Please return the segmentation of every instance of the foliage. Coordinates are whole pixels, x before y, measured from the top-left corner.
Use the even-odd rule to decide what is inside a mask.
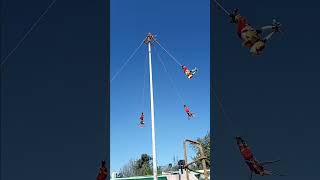
[[[123,174],[124,177],[143,176],[148,175],[153,175],[152,161],[152,157],[146,154],[142,154],[139,159],[135,160],[131,160],[125,165],[121,168],[120,173]],[[156,169],[158,170],[158,174],[160,174],[162,173],[162,169],[159,167]]]
[[[125,165],[121,168],[120,172],[124,177],[143,176],[147,175],[151,175],[153,174],[152,161],[152,157],[146,154],[142,154],[139,159],[135,160],[131,160]],[[201,145],[203,149],[205,157],[207,158],[206,160],[206,164],[207,168],[210,168],[210,130],[205,136],[197,139],[196,141],[198,141]],[[178,171],[179,169],[178,163],[178,159],[177,157],[173,157],[173,162],[166,166],[162,167],[158,167],[158,174],[161,174],[163,170],[164,171]],[[195,150],[196,154],[194,158],[193,156],[193,161],[197,160],[200,156],[200,151],[198,147],[192,144],[192,148]],[[196,163],[190,166],[190,168],[195,169],[203,169],[202,167],[202,163],[201,161],[197,161]]]
[[[135,176],[135,169],[133,168],[135,165],[135,161],[131,159],[128,163],[121,168],[120,172],[123,176],[124,177],[130,177]]]
[[[134,169],[136,173],[135,175],[138,176],[148,175],[152,175],[152,166],[151,162],[152,158],[148,155],[146,154],[142,154],[140,158],[140,159],[137,160],[134,166]]]

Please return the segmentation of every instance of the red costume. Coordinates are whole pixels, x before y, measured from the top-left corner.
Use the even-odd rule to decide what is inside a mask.
[[[97,175],[96,180],[106,180],[107,176],[107,168],[105,166],[105,161],[102,161],[101,164],[101,166],[99,170],[99,174]]]
[[[240,17],[237,21],[237,33],[240,38],[241,38],[241,34],[243,30],[247,25],[247,21],[244,17]]]
[[[253,159],[253,154],[251,150],[246,143],[241,137],[238,137],[236,138],[237,142],[240,152],[244,159],[248,161],[249,160]]]
[[[188,69],[186,66],[183,66],[183,71],[185,74]]]
[[[242,155],[245,160],[249,160],[253,158],[253,154],[250,148],[246,147],[242,147],[244,148],[240,148],[240,151]]]
[[[97,177],[97,180],[106,180],[107,175],[107,171],[105,167],[101,167],[99,173]]]

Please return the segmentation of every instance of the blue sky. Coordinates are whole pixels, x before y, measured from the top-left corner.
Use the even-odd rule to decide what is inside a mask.
[[[182,4],[177,1],[163,0],[151,1],[143,0],[139,1],[121,0],[111,0],[110,45],[111,58],[110,73],[112,78],[125,61],[144,38],[148,32],[156,33],[160,43],[179,61],[191,68],[198,67],[199,73],[191,80],[187,79],[178,65],[157,45],[153,51],[153,69],[154,91],[156,136],[157,144],[157,160],[159,165],[166,165],[173,161],[173,155],[183,159],[183,140],[187,138],[192,139],[204,136],[210,130],[210,107],[209,103],[210,87],[209,80],[210,66],[210,10],[209,1],[186,1]],[[147,70],[146,85],[143,104],[143,91],[145,59],[147,51],[147,46],[143,44],[135,56],[111,84],[110,94],[111,98],[110,110],[111,114],[110,141],[110,163],[111,171],[117,171],[131,159],[137,159],[143,152],[152,155],[151,136],[151,130],[149,79]],[[157,52],[160,54],[177,89],[186,103],[196,114],[195,120],[188,121],[183,110],[183,105],[157,57]],[[145,112],[145,118],[146,128],[138,128],[139,115],[142,111]]]
[[[65,179],[89,179],[95,176],[106,151],[104,145],[109,142],[104,137],[107,110],[105,76],[108,71],[106,57],[108,46],[107,1],[95,0],[84,1],[58,1],[10,58],[1,70],[1,179],[44,179],[50,180]],[[215,89],[233,123],[233,129],[229,127],[216,101],[212,101],[214,109],[211,133],[214,137],[213,166],[212,171],[216,179],[228,180],[237,178],[248,179],[248,169],[240,156],[232,135],[239,134],[245,137],[259,160],[267,160],[281,158],[281,162],[271,168],[289,174],[287,177],[262,177],[261,179],[285,180],[306,179],[319,179],[319,113],[320,91],[319,76],[319,31],[318,16],[314,15],[319,9],[319,1],[314,0],[298,1],[289,1],[263,0],[254,2],[250,0],[236,1],[229,0],[222,3],[227,9],[239,8],[255,28],[270,23],[273,17],[279,17],[285,28],[284,33],[276,36],[269,43],[263,56],[253,58],[243,46],[235,33],[235,28],[218,8],[212,7],[212,22],[214,28],[211,34],[213,51],[212,68]],[[141,2],[125,1],[112,1],[111,36],[111,76],[115,73],[148,31],[157,33],[159,39],[176,58],[191,67],[197,66],[200,70],[197,77],[190,82],[183,76],[179,67],[165,56],[163,58],[182,95],[198,117],[193,121],[187,121],[178,98],[168,82],[157,59],[154,59],[154,69],[158,159],[160,164],[170,163],[174,155],[182,157],[182,139],[202,137],[209,128],[209,48],[209,2],[200,1],[183,1],[183,3],[167,1],[152,1]],[[111,166],[116,169],[126,163],[129,158],[136,158],[142,153],[151,154],[151,129],[137,129],[138,117],[141,110],[142,79],[144,55],[142,48],[135,58],[115,80],[112,84],[111,121]],[[52,1],[37,1],[2,0],[2,57],[8,54]],[[146,123],[150,122],[150,114],[146,114]],[[17,163],[23,167],[16,173]]]

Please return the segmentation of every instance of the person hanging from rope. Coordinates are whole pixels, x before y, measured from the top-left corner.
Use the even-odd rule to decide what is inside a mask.
[[[99,172],[96,179],[99,180],[106,180],[107,176],[107,173],[106,162],[104,161],[101,162],[101,168],[100,166]]]
[[[142,112],[140,116],[140,126],[144,126],[144,113]]]
[[[241,154],[245,160],[249,160],[253,158],[253,154],[251,150],[246,143],[241,137],[236,137],[237,144]]]
[[[186,105],[184,105],[184,110],[187,114],[188,115],[188,119],[190,119],[194,117],[194,115]]]
[[[188,78],[191,79],[196,72],[197,72],[197,68],[192,69],[194,70],[190,70],[184,65],[181,66],[183,71]]]
[[[280,28],[281,24],[275,20],[274,19],[272,25],[265,26],[259,29],[255,29],[250,25],[245,17],[241,16],[238,9],[234,9],[233,13],[230,13],[231,23],[235,23],[237,27],[237,34],[239,38],[243,40],[243,46],[250,48],[250,53],[253,55],[257,55],[261,54],[264,49],[265,49],[267,41],[272,37],[275,32],[280,32]],[[262,38],[262,33],[267,31],[271,31],[266,37]]]
[[[252,174],[254,173],[261,176],[271,175],[275,175],[284,176],[284,175],[272,173],[272,172],[264,168],[267,164],[271,164],[280,161],[278,160],[274,161],[260,162],[255,159],[251,150],[243,138],[239,137],[236,137],[237,144],[241,154],[245,161],[251,172],[251,177],[252,179]]]

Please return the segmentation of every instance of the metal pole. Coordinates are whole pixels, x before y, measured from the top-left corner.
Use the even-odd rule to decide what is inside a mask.
[[[154,108],[153,91],[153,87],[152,72],[152,68],[151,51],[151,41],[148,42],[149,60],[150,78],[150,98],[151,104],[150,102],[151,107],[151,111],[152,129],[152,146],[153,158],[152,156],[153,162],[153,172],[154,180],[157,180],[157,167],[156,150],[156,140],[155,131],[154,114]],[[151,35],[150,33],[149,35]]]

